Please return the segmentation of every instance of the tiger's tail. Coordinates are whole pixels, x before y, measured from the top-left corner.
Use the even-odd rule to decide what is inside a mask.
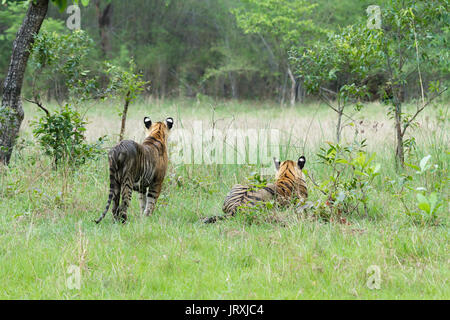
[[[96,220],[93,221],[97,224],[101,222],[104,218],[109,210],[112,201],[113,195],[113,190],[110,190],[108,199],[106,207],[104,211],[100,217]]]
[[[114,149],[112,149],[109,154],[108,156],[109,160],[110,174],[110,189],[107,204],[105,209],[101,216],[96,220],[93,221],[97,224],[100,223],[104,218],[109,210],[116,189],[120,188],[119,185],[116,180],[115,174],[118,170],[118,166],[116,162],[115,160],[114,162]]]
[[[246,198],[248,194],[248,187],[240,184],[235,184],[232,188],[226,197],[222,207],[222,211],[226,214],[222,215],[213,216],[203,219],[202,221],[207,224],[212,223],[229,218],[235,215],[238,207],[244,203]]]
[[[234,216],[234,212],[233,214],[228,214],[213,216],[205,218],[202,221],[203,223],[208,224],[216,223],[218,221],[224,220],[232,216]]]

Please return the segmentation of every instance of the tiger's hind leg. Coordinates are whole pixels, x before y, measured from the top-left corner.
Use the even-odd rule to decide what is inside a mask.
[[[120,187],[116,189],[115,188],[113,195],[113,200],[112,198],[113,203],[112,212],[114,219],[118,220],[117,219],[119,212],[118,213],[119,208],[120,198]]]
[[[160,194],[162,186],[162,184],[156,184],[148,188],[146,196],[146,205],[144,213],[146,216],[150,216],[153,212],[155,207],[156,202]]]
[[[119,220],[123,223],[125,223],[127,219],[127,211],[131,200],[132,192],[132,184],[131,179],[127,179],[123,185],[122,184],[120,195],[121,193],[121,203],[118,209],[117,210],[116,215],[114,216],[116,221]]]

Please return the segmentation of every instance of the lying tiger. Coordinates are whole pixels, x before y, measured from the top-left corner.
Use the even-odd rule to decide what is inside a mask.
[[[222,209],[225,215],[209,217],[203,220],[204,223],[214,223],[218,220],[222,220],[228,217],[234,216],[239,207],[252,207],[261,202],[267,202],[274,199],[279,205],[284,206],[289,205],[293,199],[301,199],[306,200],[308,194],[304,175],[302,170],[306,162],[305,156],[301,156],[296,164],[293,160],[286,160],[280,164],[280,161],[274,158],[275,167],[277,171],[274,184],[269,184],[264,188],[254,191],[250,190],[250,187],[239,184],[234,185],[226,197]]]
[[[115,220],[119,220],[124,223],[127,219],[127,211],[131,198],[133,190],[140,192],[140,203],[142,212],[148,216],[153,212],[157,200],[160,194],[168,164],[167,145],[167,140],[169,132],[173,125],[173,119],[169,117],[165,122],[160,122],[152,123],[151,118],[145,117],[144,122],[146,130],[146,137],[142,144],[137,143],[131,140],[124,140],[110,150],[108,154],[110,173],[110,189],[109,196],[106,208],[101,216],[94,222],[98,223],[104,218],[109,209],[111,202],[113,203],[112,213]],[[119,207],[120,197],[122,201]]]

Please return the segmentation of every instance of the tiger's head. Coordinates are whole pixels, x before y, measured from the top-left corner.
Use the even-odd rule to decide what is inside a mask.
[[[304,167],[306,162],[306,158],[304,156],[300,156],[296,164],[293,160],[288,160],[281,162],[278,159],[274,158],[274,162],[277,172],[275,177],[276,181],[277,188],[277,192],[283,196],[287,198],[293,194],[299,197],[306,198],[307,196],[307,191],[304,173],[301,171]]]
[[[148,137],[152,137],[162,142],[166,143],[168,138],[169,132],[173,126],[174,122],[173,118],[169,117],[164,121],[166,122],[160,122],[152,123],[151,119],[149,117],[145,117],[144,119],[144,123],[146,130],[146,136]]]

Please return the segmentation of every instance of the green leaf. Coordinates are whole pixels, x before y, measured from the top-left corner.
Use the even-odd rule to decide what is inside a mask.
[[[438,197],[436,192],[432,192],[429,197],[430,209],[430,213],[434,213],[437,208],[439,207],[438,202]]]
[[[418,205],[419,209],[420,209],[426,212],[426,213],[430,213],[431,212],[431,208],[429,203],[427,199],[423,194],[419,193],[416,196],[419,203]]]
[[[427,203],[421,202],[423,203],[419,203],[418,207],[420,207],[418,208],[429,214],[431,213],[430,205]]]
[[[363,176],[368,176],[367,173],[357,170],[355,170],[355,174]]]
[[[62,12],[66,9],[67,5],[67,0],[53,0],[54,4],[59,8],[60,12]]]
[[[409,167],[418,171],[421,169],[417,166],[412,164],[410,164],[405,162],[405,165]]]

